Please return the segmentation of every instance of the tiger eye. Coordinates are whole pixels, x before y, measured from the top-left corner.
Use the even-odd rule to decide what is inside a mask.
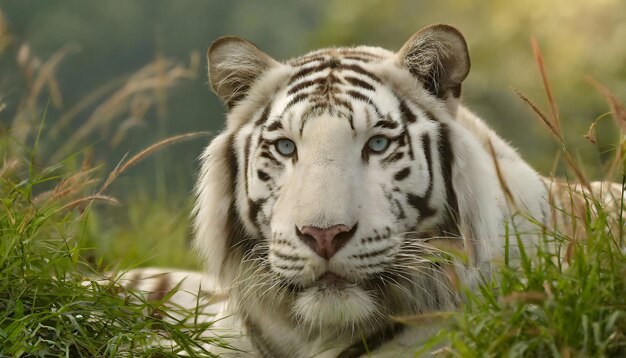
[[[368,140],[368,141],[367,145],[369,150],[374,153],[381,153],[385,151],[389,146],[391,141],[390,140],[390,139],[382,135],[377,135],[372,137]]]
[[[284,138],[276,141],[274,145],[277,152],[284,156],[288,157],[293,155],[294,154],[296,150],[296,146],[294,142],[288,139]]]

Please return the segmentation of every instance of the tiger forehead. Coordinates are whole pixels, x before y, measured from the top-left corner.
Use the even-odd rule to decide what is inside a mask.
[[[389,51],[378,48],[360,46],[353,48],[336,48],[319,50],[286,62],[292,69],[291,75],[287,78],[280,106],[275,118],[279,120],[288,118],[293,116],[294,110],[298,112],[297,116],[302,122],[302,127],[308,119],[327,115],[331,117],[347,119],[354,132],[354,106],[359,102],[366,107],[367,125],[371,126],[378,120],[389,117],[388,110],[377,105],[381,92],[377,89],[385,86],[382,79],[373,71],[369,65],[382,62],[392,55]],[[270,130],[281,127],[276,121],[269,121],[268,125]]]
[[[392,55],[392,53],[381,48],[364,46],[358,46],[360,47],[342,48],[336,48],[320,49],[299,57],[287,61],[287,64],[296,67],[303,66],[314,62],[325,61],[332,59],[340,59],[364,62],[378,62],[383,60]]]

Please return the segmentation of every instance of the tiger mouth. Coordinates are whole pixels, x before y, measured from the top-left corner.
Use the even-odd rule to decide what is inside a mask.
[[[329,271],[327,271],[318,278],[314,283],[319,284],[327,286],[341,286],[347,284],[351,284],[353,283],[349,281],[343,277],[333,272]]]

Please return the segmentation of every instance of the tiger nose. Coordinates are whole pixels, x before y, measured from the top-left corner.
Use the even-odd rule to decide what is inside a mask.
[[[328,260],[334,256],[354,235],[357,229],[357,223],[351,228],[345,225],[337,225],[326,228],[319,228],[311,226],[305,226],[301,230],[296,227],[296,231],[299,238],[316,253],[321,257]]]

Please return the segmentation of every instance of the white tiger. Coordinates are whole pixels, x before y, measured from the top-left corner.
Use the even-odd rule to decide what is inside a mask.
[[[366,46],[324,49],[284,62],[276,61],[249,42],[236,37],[223,37],[214,42],[208,52],[210,86],[229,108],[225,130],[214,139],[203,154],[194,213],[195,247],[206,263],[208,275],[220,281],[214,289],[228,292],[230,303],[223,305],[218,326],[241,331],[242,335],[231,343],[243,351],[223,354],[275,357],[300,357],[412,356],[417,344],[437,327],[404,327],[389,317],[453,309],[461,299],[453,280],[470,289],[490,274],[491,264],[503,256],[506,230],[514,227],[527,245],[532,246],[540,227],[529,218],[548,225],[557,225],[555,209],[572,202],[562,199],[562,185],[540,176],[481,120],[459,104],[462,82],[469,72],[470,60],[462,33],[447,25],[433,25],[416,32],[397,53]],[[450,266],[431,259],[442,245],[459,248],[465,255]],[[600,182],[593,187],[608,198],[617,198],[603,192]],[[621,187],[612,184],[613,193],[621,192]],[[565,218],[557,219],[565,229]]]

